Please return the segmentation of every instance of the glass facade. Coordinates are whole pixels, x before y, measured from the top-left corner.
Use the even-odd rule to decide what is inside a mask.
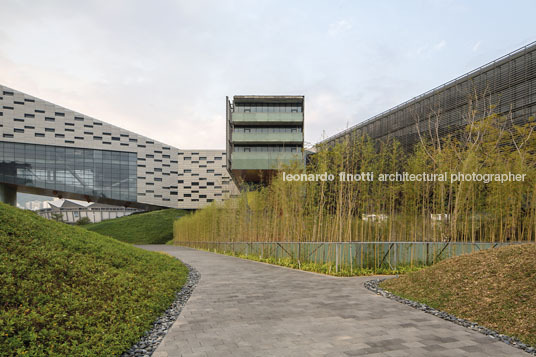
[[[302,133],[302,127],[274,127],[270,126],[266,127],[250,127],[252,126],[245,127],[241,127],[235,126],[232,132],[239,133]]]
[[[283,146],[279,145],[267,146],[261,146],[257,145],[253,146],[252,145],[244,146],[235,145],[234,150],[236,152],[301,152],[301,146]]]
[[[277,112],[300,113],[303,111],[303,107],[301,103],[235,103],[234,112]]]
[[[76,193],[105,198],[135,202],[137,198],[136,175],[136,153],[54,146],[5,142],[0,142],[0,182],[60,191]]]

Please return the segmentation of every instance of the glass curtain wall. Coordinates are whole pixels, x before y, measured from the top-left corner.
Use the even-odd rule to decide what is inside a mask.
[[[301,103],[235,103],[235,112],[280,112],[297,113],[301,113],[303,109]]]
[[[135,202],[137,198],[136,175],[136,153],[88,149],[6,142],[0,142],[0,182],[87,195],[91,196]]]
[[[244,127],[235,126],[233,130],[234,133],[261,133],[265,134],[266,133],[302,133],[302,127],[275,127],[271,126],[263,127],[254,127],[250,126]]]

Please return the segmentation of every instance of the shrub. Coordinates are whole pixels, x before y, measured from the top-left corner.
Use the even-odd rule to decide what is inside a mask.
[[[91,223],[91,220],[87,217],[83,217],[79,219],[76,223],[76,225],[86,225]]]

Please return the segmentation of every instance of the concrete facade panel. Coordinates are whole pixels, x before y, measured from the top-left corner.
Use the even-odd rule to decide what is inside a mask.
[[[183,159],[186,153],[191,156],[193,151],[182,151],[176,148],[79,113],[4,86],[0,86],[0,142],[20,143],[56,146],[70,148],[80,148],[135,153],[137,158],[137,166],[136,171],[137,203],[164,207],[197,209],[212,201],[219,201],[237,191],[225,168],[219,165],[220,161],[208,160],[186,163]],[[214,178],[214,193],[203,189],[193,190],[198,192],[181,191],[187,190],[183,177],[185,164],[190,164],[189,173],[208,179],[212,173],[219,173],[218,179]],[[221,157],[221,163],[225,164],[224,151],[212,150],[210,151],[201,151],[206,158]],[[193,201],[187,196],[188,192],[196,197]],[[215,172],[206,172],[211,169]]]

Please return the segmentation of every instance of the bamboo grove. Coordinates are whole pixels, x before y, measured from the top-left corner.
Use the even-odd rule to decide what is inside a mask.
[[[174,244],[200,245],[204,242],[495,242],[536,241],[536,144],[535,123],[533,117],[524,125],[514,125],[510,115],[498,115],[489,110],[484,119],[469,121],[467,127],[456,135],[432,140],[423,140],[408,153],[394,140],[374,142],[366,137],[350,137],[335,146],[317,148],[306,167],[283,167],[267,187],[243,193],[239,196],[221,203],[216,203],[174,222]],[[512,173],[525,175],[523,181],[496,182],[436,180],[432,181],[344,181],[337,179],[340,172],[351,173],[372,172],[377,178],[380,173],[447,174],[465,173],[492,174]],[[283,181],[283,172],[295,174],[313,174],[332,173],[336,179],[332,181]],[[434,119],[429,117],[430,131],[434,132]]]

